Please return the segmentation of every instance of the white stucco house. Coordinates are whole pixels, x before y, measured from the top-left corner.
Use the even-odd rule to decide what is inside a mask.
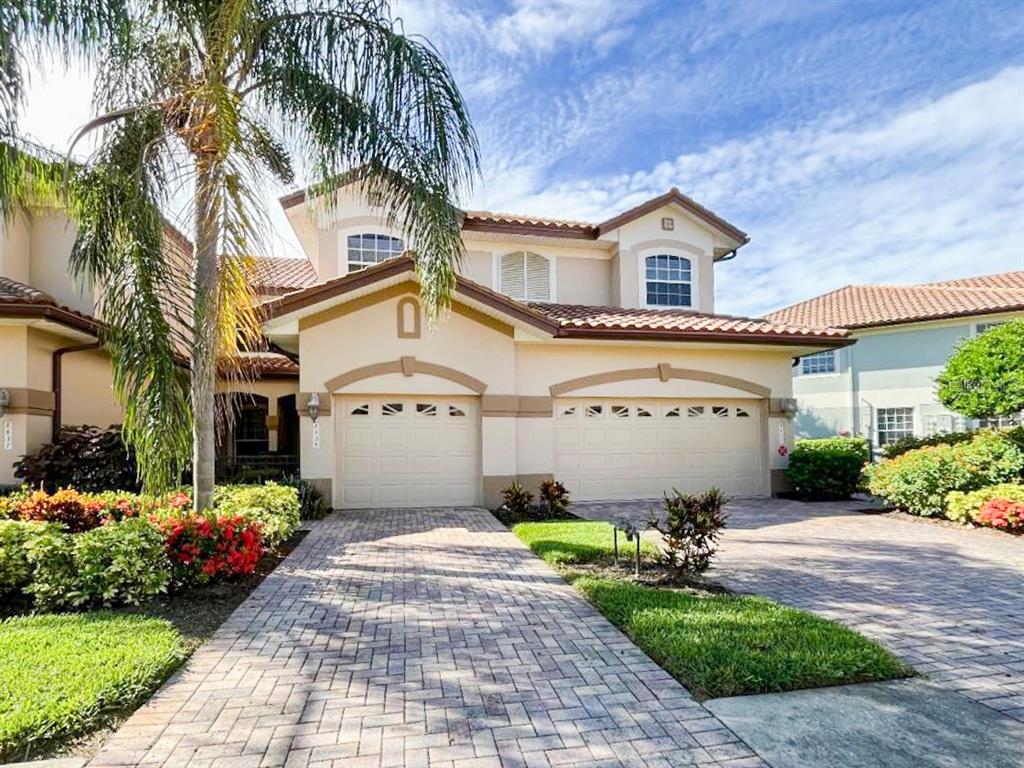
[[[945,409],[937,400],[935,380],[959,342],[1015,317],[1024,317],[1024,270],[917,285],[851,285],[766,315],[771,322],[835,326],[849,329],[857,344],[804,356],[793,368],[794,392],[800,406],[795,422],[797,436],[820,437],[838,434],[864,435],[876,448],[903,437],[957,431],[978,426]]]
[[[300,191],[281,200],[309,264],[281,263],[268,270],[262,291],[284,293],[267,304],[266,337],[296,365],[301,475],[321,486],[336,508],[497,503],[501,489],[515,479],[533,488],[546,477],[562,480],[576,499],[652,498],[671,488],[696,492],[716,485],[731,495],[767,495],[781,485],[791,438],[792,359],[799,356],[850,344],[847,330],[715,315],[715,268],[749,241],[746,234],[674,189],[604,222],[579,222],[475,211],[465,211],[461,224],[466,253],[449,315],[435,327],[427,327],[419,301],[417,276],[405,244],[351,184],[329,210]],[[273,288],[274,273],[303,269],[307,285],[298,290]]]

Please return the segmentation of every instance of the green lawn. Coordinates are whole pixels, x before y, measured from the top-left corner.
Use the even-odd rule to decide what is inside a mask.
[[[55,740],[74,737],[104,722],[108,715],[143,701],[184,659],[186,652],[178,632],[169,623],[159,619],[101,611],[78,614],[47,614],[17,617],[0,621],[0,758],[21,756]]]
[[[601,562],[611,562],[613,558],[613,528],[609,523],[580,520],[557,520],[559,521],[519,523],[512,527],[513,532],[537,554],[551,565],[568,565]],[[635,542],[627,542],[621,530],[619,536],[620,558],[631,560],[635,553]],[[641,555],[652,558],[657,555],[657,548],[648,541],[642,541]]]
[[[585,521],[559,521],[517,524],[512,531],[546,561],[561,568],[566,576],[607,618],[622,629],[645,652],[700,699],[884,680],[909,676],[914,672],[876,643],[839,624],[759,597],[727,595],[698,595],[671,589],[652,588],[623,579],[590,577],[571,570],[575,564],[607,561],[611,556],[611,525]],[[653,545],[643,542],[646,554],[655,554]]]

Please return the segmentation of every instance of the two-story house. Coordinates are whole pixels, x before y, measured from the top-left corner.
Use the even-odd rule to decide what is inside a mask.
[[[714,270],[747,242],[746,234],[675,190],[597,224],[468,211],[461,222],[466,254],[449,314],[434,328],[425,323],[413,262],[402,254],[416,246],[403,240],[351,185],[339,191],[338,203],[330,208],[300,192],[281,200],[308,258],[308,267],[277,261],[269,267],[281,296],[267,304],[266,337],[298,362],[297,402],[302,476],[321,485],[336,508],[497,503],[500,489],[516,479],[532,487],[547,477],[564,481],[576,499],[653,498],[674,487],[690,492],[716,486],[733,495],[766,495],[781,483],[789,443],[793,357],[850,344],[847,331],[714,314]],[[309,286],[283,294],[297,278]]]
[[[803,357],[794,367],[794,392],[800,407],[795,423],[798,436],[819,437],[840,434],[864,435],[877,447],[904,437],[956,431],[976,426],[944,408],[937,400],[935,380],[959,342],[1012,318],[1024,316],[1024,271],[916,285],[851,285],[768,314],[768,321],[849,328],[857,343],[844,349],[828,350]]]
[[[714,269],[748,242],[746,234],[675,190],[597,224],[470,211],[461,220],[466,254],[449,314],[433,328],[421,309],[417,277],[406,244],[352,184],[339,191],[338,203],[329,209],[299,192],[281,200],[307,258],[259,258],[253,282],[269,313],[264,329],[273,351],[248,355],[248,382],[222,382],[220,391],[240,393],[234,427],[220,445],[225,462],[267,455],[300,456],[302,476],[320,485],[336,507],[497,503],[501,488],[516,479],[534,487],[544,478],[562,479],[577,499],[655,497],[672,488],[691,491],[717,486],[732,495],[766,495],[780,486],[792,433],[792,358],[850,344],[849,332],[812,325],[714,315]],[[116,424],[121,411],[111,391],[109,361],[99,345],[95,295],[77,289],[66,272],[75,229],[59,211],[37,211],[8,221],[0,237],[0,385],[10,396],[0,415],[0,484],[14,483],[12,463],[42,445],[62,424]],[[191,244],[169,229],[168,243],[186,257]]]

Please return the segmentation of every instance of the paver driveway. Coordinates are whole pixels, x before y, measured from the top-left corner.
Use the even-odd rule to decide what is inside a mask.
[[[423,766],[453,768],[528,766],[645,766],[726,765],[735,768],[765,765],[730,731],[707,712],[489,514],[481,510],[340,512],[321,523],[174,678],[112,737],[90,765],[198,766]]]
[[[708,576],[739,591],[759,593],[842,622],[879,641],[931,679],[1024,722],[1024,539],[996,532],[943,527],[930,522],[858,513],[869,505],[854,503],[805,503],[775,499],[741,499],[729,504],[730,516],[717,564]],[[575,505],[576,514],[595,518],[645,520],[655,503],[639,501]]]

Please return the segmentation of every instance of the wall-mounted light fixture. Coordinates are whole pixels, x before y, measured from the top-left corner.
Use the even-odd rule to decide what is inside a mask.
[[[10,392],[6,389],[0,389],[0,417],[2,417],[6,412],[11,400]]]
[[[320,411],[320,401],[317,393],[313,392],[311,395],[307,403],[307,413],[310,419],[316,424]]]

